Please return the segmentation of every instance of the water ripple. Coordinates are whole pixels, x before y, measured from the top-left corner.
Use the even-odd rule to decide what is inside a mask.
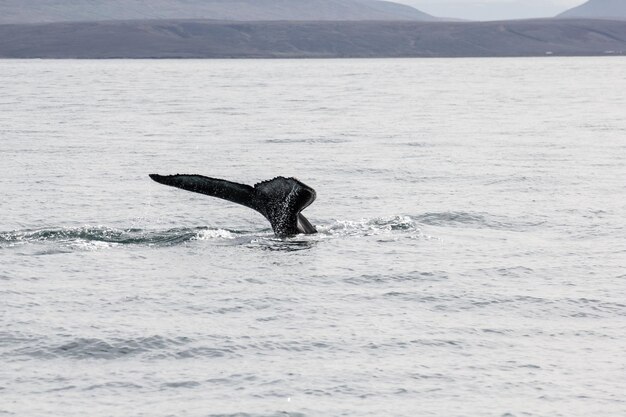
[[[234,245],[239,245],[271,251],[298,251],[312,248],[317,242],[330,237],[362,237],[393,233],[404,234],[408,237],[423,237],[417,221],[405,216],[394,216],[383,218],[363,219],[359,221],[338,220],[330,224],[321,224],[317,225],[319,233],[315,235],[300,235],[289,238],[276,238],[268,227],[257,231],[237,230],[203,227],[172,228],[163,230],[150,230],[135,228],[127,228],[123,229],[104,226],[88,226],[69,228],[30,229],[0,232],[0,249],[33,244],[54,244],[53,248],[39,253],[41,254],[62,253],[75,250],[96,250],[130,245],[164,247],[179,245],[194,241],[224,241]]]
[[[306,417],[306,415],[301,413],[295,412],[277,412],[272,414],[250,414],[246,413],[224,414],[211,414],[206,417]]]
[[[119,229],[103,226],[86,226],[77,228],[54,228],[34,230],[22,230],[7,232],[0,232],[0,248],[35,243],[55,243],[67,246],[71,248],[99,248],[123,245],[168,246],[172,246],[195,240],[222,239],[232,239],[240,232],[218,229],[210,229],[206,227],[184,228],[176,228],[164,230],[146,230],[134,228],[124,229]]]
[[[310,340],[258,340],[252,341],[223,339],[211,341],[210,346],[200,345],[198,341],[186,337],[168,338],[161,336],[152,336],[143,338],[127,339],[114,338],[109,340],[94,338],[76,338],[63,342],[51,343],[48,339],[40,338],[32,341],[24,346],[8,351],[8,356],[21,357],[30,357],[40,359],[57,359],[61,358],[79,360],[91,359],[112,360],[140,356],[150,359],[166,359],[221,358],[226,356],[239,357],[246,352],[254,352],[258,355],[266,355],[275,352],[292,352],[299,353],[335,350],[336,346],[324,341]]]
[[[49,359],[58,358],[85,359],[114,359],[123,357],[136,355],[151,351],[158,351],[187,344],[190,340],[186,338],[180,338],[170,339],[159,336],[153,336],[144,338],[124,340],[118,339],[114,339],[108,342],[97,338],[80,338],[58,345],[48,346],[41,342],[33,346],[20,348],[13,352],[15,355]]]
[[[537,226],[542,225],[544,222],[526,222],[515,219],[515,220],[502,216],[498,216],[487,213],[477,213],[449,211],[451,212],[440,212],[426,213],[415,217],[415,220],[422,224],[433,226],[450,227],[485,228],[489,229],[510,230],[518,231]]]

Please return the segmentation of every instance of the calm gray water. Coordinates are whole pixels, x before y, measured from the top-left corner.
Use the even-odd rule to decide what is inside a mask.
[[[210,61],[0,61],[0,416],[193,417],[568,416],[625,416],[626,363],[626,59],[616,58],[537,59]],[[251,184],[280,175],[295,176],[317,190],[318,200],[304,212],[320,231],[317,236],[275,239],[267,222],[256,212],[223,201],[159,185],[146,176],[152,173],[199,173]]]

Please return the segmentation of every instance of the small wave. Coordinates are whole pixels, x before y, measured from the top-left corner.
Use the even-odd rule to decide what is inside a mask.
[[[85,226],[78,228],[62,228],[0,232],[0,248],[33,243],[56,243],[71,249],[98,249],[123,245],[171,246],[194,240],[225,239],[233,239],[236,232],[220,229],[210,229],[205,227],[187,228],[178,228],[163,230],[146,230],[133,228],[127,229],[118,229],[102,226]]]
[[[306,236],[298,235],[300,236],[285,239],[271,236],[256,238],[246,243],[246,246],[250,248],[258,248],[262,250],[274,252],[293,252],[311,249],[319,240],[319,235],[310,235]]]
[[[274,144],[335,144],[346,143],[350,141],[348,139],[336,138],[300,138],[296,139],[269,139],[264,142]]]
[[[420,223],[433,226],[455,226],[463,225],[489,227],[490,226],[499,226],[501,223],[490,221],[485,215],[463,212],[435,212],[433,213],[428,213],[418,216],[417,219]]]
[[[523,222],[510,219],[503,216],[498,216],[485,213],[475,213],[450,211],[448,212],[435,212],[422,214],[413,218],[419,223],[431,226],[454,227],[461,227],[482,228],[508,230],[522,230],[529,227],[540,225],[541,223]]]
[[[131,357],[141,357],[154,360],[171,358],[178,359],[218,359],[226,357],[239,357],[247,352],[316,352],[322,350],[332,350],[337,347],[328,342],[315,340],[292,340],[278,341],[262,340],[236,343],[228,339],[218,339],[205,344],[199,341],[184,337],[167,338],[169,337],[155,336],[128,339],[114,338],[110,339],[90,338],[65,338],[52,342],[46,338],[41,338],[34,342],[8,351],[10,356],[27,357],[42,359],[65,359],[84,360],[88,359],[113,360]]]
[[[387,284],[411,281],[414,282],[438,282],[447,280],[449,277],[448,273],[443,271],[439,271],[425,272],[415,271],[407,274],[389,274],[363,275],[356,277],[349,277],[342,280],[347,283],[360,286],[370,284]]]
[[[511,184],[522,183],[530,181],[532,181],[532,177],[524,176],[505,176],[507,177],[498,178],[485,182],[485,185],[490,185]]]
[[[202,230],[197,233],[195,238],[198,240],[226,239],[235,239],[237,235],[233,232],[228,230],[222,229],[205,229],[207,230]]]
[[[393,299],[397,302],[405,302],[425,304],[433,311],[442,312],[485,311],[514,311],[518,314],[531,317],[549,317],[582,318],[580,317],[599,319],[607,318],[626,317],[626,307],[624,303],[583,298],[557,298],[522,295],[504,297],[497,295],[488,296],[458,295],[433,296],[427,295],[420,291],[393,291],[382,294],[382,297]],[[378,299],[379,294],[371,299]]]
[[[497,277],[518,278],[526,277],[531,275],[535,273],[534,269],[523,266],[516,266],[512,267],[505,267],[487,268],[479,269],[480,272],[487,275],[492,275]]]
[[[306,415],[301,413],[295,412],[277,412],[272,414],[250,414],[246,413],[224,414],[211,414],[206,417],[306,417]]]
[[[0,331],[0,348],[4,347],[8,347],[14,345],[33,343],[37,341],[37,339],[35,336],[21,333],[13,333],[6,331]]]
[[[200,386],[201,385],[199,382],[193,381],[176,381],[178,382],[173,382],[163,383],[162,386],[163,389],[172,388],[195,388]]]
[[[337,220],[332,224],[328,226],[322,226],[318,229],[320,233],[331,236],[367,236],[383,234],[387,234],[395,232],[416,233],[421,236],[421,232],[418,222],[407,216],[393,216],[391,217],[382,217],[370,219],[363,219],[359,221]]]
[[[460,341],[456,340],[432,339],[414,339],[416,340],[402,341],[396,341],[388,343],[375,343],[371,342],[364,346],[365,349],[377,350],[378,349],[406,349],[415,346],[437,347],[456,348],[463,348],[464,343]]]
[[[432,143],[420,142],[407,142],[403,143],[397,144],[403,146],[415,147],[424,148],[429,147],[433,147],[436,145]]]
[[[368,218],[359,220],[336,220],[330,224],[323,224],[318,226],[318,231],[322,234],[334,236],[339,235],[361,235],[366,236],[394,232],[419,233],[421,237],[427,237],[421,234],[421,228],[425,225],[429,226],[450,227],[483,228],[510,230],[522,230],[546,224],[542,221],[526,221],[522,219],[512,219],[505,216],[482,213],[476,213],[457,211],[449,211],[445,212],[431,212],[418,215],[400,215],[385,217]]]
[[[47,359],[58,358],[85,359],[114,359],[141,354],[151,351],[161,351],[185,345],[191,340],[183,337],[170,339],[159,336],[153,336],[151,337],[125,340],[117,339],[107,341],[95,338],[79,338],[59,345],[47,346],[42,346],[40,342],[38,346],[26,347],[14,351],[15,354]]]
[[[109,382],[107,383],[97,384],[89,386],[83,389],[85,391],[89,391],[101,389],[121,389],[126,390],[135,389],[139,389],[144,388],[140,385],[129,382]]]

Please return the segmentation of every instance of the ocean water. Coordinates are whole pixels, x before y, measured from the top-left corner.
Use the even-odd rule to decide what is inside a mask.
[[[533,416],[625,416],[626,407],[626,58],[548,58],[532,59],[137,61],[0,61],[0,416],[136,417]],[[279,175],[294,176],[317,190],[318,200],[304,212],[320,233],[278,240],[260,214],[228,202],[156,184],[147,174],[197,173],[250,184]]]

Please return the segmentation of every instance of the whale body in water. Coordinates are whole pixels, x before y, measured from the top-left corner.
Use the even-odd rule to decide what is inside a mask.
[[[294,178],[279,177],[258,183],[252,186],[199,175],[189,175],[183,174],[167,175],[149,174],[150,178],[159,183],[170,186],[219,198],[249,207],[261,213],[270,223],[276,236],[281,237],[293,236],[297,234],[313,234],[317,232],[315,228],[301,212],[314,202],[316,195],[315,190]]]

